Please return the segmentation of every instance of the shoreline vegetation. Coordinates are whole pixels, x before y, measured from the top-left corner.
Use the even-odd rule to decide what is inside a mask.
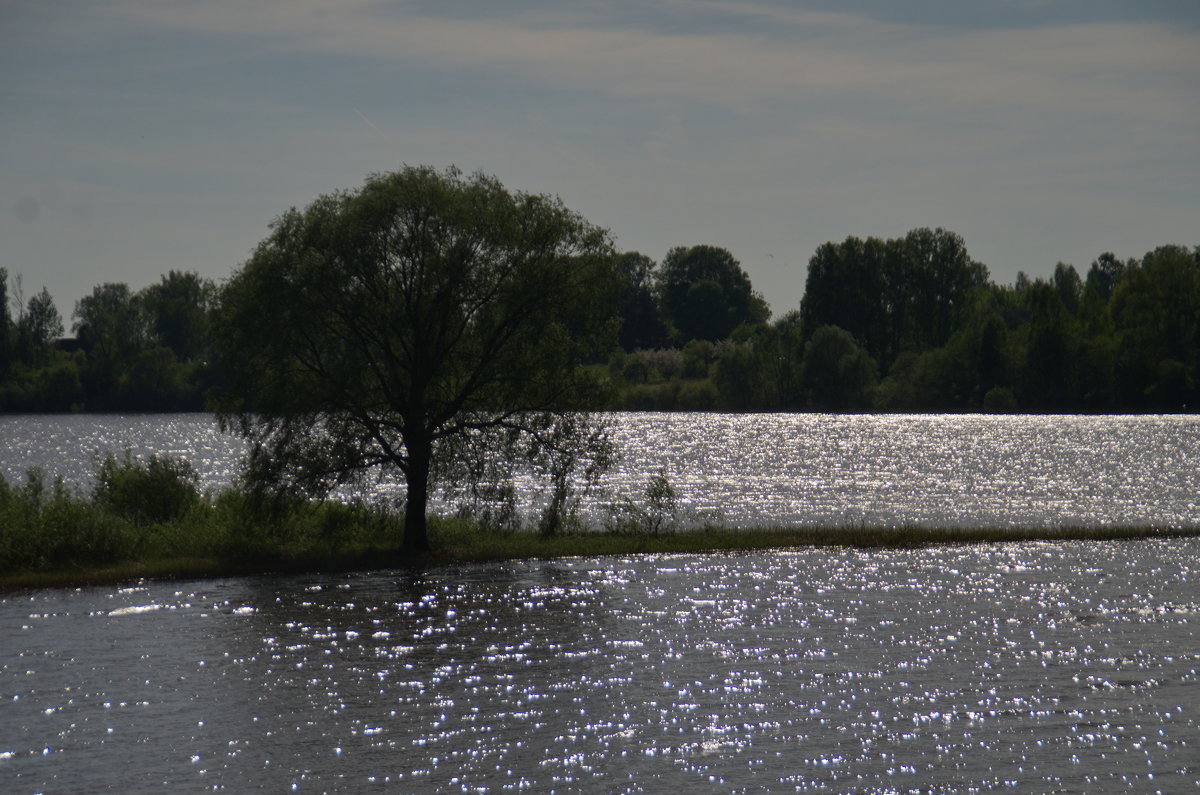
[[[1133,414],[1189,413],[1200,403],[1200,246],[1165,245],[1127,260],[1103,252],[1084,271],[1062,262],[1040,277],[1021,272],[1013,284],[998,283],[968,254],[964,239],[949,230],[917,228],[900,239],[852,238],[819,246],[806,265],[804,297],[798,306],[769,309],[737,259],[726,249],[705,245],[673,248],[660,263],[639,252],[610,253],[611,279],[589,305],[602,308],[616,332],[588,355],[585,371],[606,387],[589,405],[595,410],[718,411],[827,411]],[[65,319],[46,289],[25,300],[18,281],[0,267],[0,414],[201,411],[229,387],[228,365],[216,352],[216,330],[228,325],[229,285],[173,270],[142,290],[115,281],[98,284]]]
[[[710,524],[683,528],[673,515],[661,514],[651,493],[645,506],[627,504],[619,519],[595,530],[576,527],[549,535],[530,529],[499,531],[474,518],[429,516],[430,550],[414,556],[402,549],[403,516],[395,509],[352,503],[256,496],[234,489],[202,494],[188,462],[154,456],[142,462],[127,455],[122,460],[109,456],[98,467],[96,485],[90,495],[69,491],[59,478],[48,484],[40,471],[30,471],[24,484],[12,485],[0,476],[0,592],[110,584],[134,581],[381,570],[488,561],[642,554],[728,553],[804,547],[911,548],[935,545],[1031,541],[1112,540],[1200,536],[1200,527],[1088,526],[944,528],[917,526],[770,526],[739,528]]]

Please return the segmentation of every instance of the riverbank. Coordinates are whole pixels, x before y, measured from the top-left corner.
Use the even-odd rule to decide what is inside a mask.
[[[1103,541],[1200,536],[1200,528],[1106,527],[1014,528],[836,527],[700,528],[655,535],[638,533],[600,531],[547,537],[531,532],[494,533],[462,520],[434,518],[431,522],[431,551],[416,558],[406,556],[398,546],[399,534],[390,542],[327,544],[303,549],[292,544],[271,549],[261,545],[247,554],[171,555],[133,559],[104,565],[71,564],[24,571],[0,571],[0,592],[45,588],[69,588],[151,580],[179,580],[279,574],[315,574],[435,566],[484,561],[662,554],[735,554],[759,550],[782,550],[809,547],[854,547],[862,549],[885,549],[1043,541]]]

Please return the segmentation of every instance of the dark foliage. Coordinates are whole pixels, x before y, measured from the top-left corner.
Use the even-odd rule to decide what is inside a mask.
[[[1012,286],[992,283],[985,267],[971,258],[961,237],[944,229],[920,228],[894,239],[852,237],[819,246],[809,262],[805,294],[799,309],[767,323],[768,307],[730,251],[712,246],[677,247],[659,265],[641,253],[604,254],[612,287],[567,310],[558,328],[570,339],[592,339],[605,321],[616,329],[616,349],[579,351],[581,360],[609,361],[609,377],[618,394],[611,402],[594,393],[591,406],[638,409],[1151,412],[1195,411],[1200,402],[1200,249],[1166,245],[1135,259],[1101,253],[1085,272],[1061,261],[1042,279],[1021,273]],[[219,366],[213,348],[217,287],[193,273],[169,272],[160,282],[136,292],[119,283],[103,283],[75,306],[72,339],[60,339],[62,318],[45,288],[26,301],[19,282],[0,268],[0,411],[202,411],[216,392],[228,393],[241,359],[261,370],[294,354],[296,341],[279,342],[271,326]],[[308,231],[348,245],[374,218],[362,207],[356,227],[336,225],[340,194],[280,220],[280,224],[335,213]],[[280,294],[263,293],[261,306],[274,307]],[[330,297],[344,296],[325,283],[313,288]],[[527,289],[536,296],[549,286],[529,282]],[[458,218],[484,213],[466,206]],[[830,359],[830,346],[846,349]]]
[[[431,488],[440,482],[493,481],[517,459],[547,473],[554,485],[550,500],[556,514],[568,511],[574,466],[602,467],[607,443],[581,410],[600,402],[599,384],[580,365],[608,350],[614,332],[612,258],[607,236],[551,197],[509,192],[492,177],[410,167],[371,177],[359,190],[322,196],[306,208],[287,212],[223,292],[215,336],[222,369],[230,384],[221,404],[222,425],[240,432],[252,443],[248,474],[251,484],[317,494],[382,473],[397,473],[406,482],[405,548],[416,553],[427,549],[426,508]],[[557,516],[548,518],[547,532],[557,527]]]

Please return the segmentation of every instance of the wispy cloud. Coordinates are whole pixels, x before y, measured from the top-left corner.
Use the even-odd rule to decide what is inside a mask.
[[[1200,78],[1200,32],[1145,22],[1062,25],[1030,29],[973,30],[887,23],[845,14],[790,10],[757,3],[664,3],[661,11],[678,16],[678,25],[668,31],[624,18],[615,3],[611,14],[597,16],[593,5],[586,24],[573,25],[562,13],[550,17],[525,15],[483,19],[448,18],[364,0],[345,0],[336,4],[306,0],[270,0],[251,4],[213,0],[203,3],[125,4],[127,18],[141,24],[216,32],[253,39],[257,46],[360,58],[506,71],[520,78],[624,97],[702,101],[740,108],[812,96],[838,96],[966,109],[993,108],[1074,109],[1138,115],[1153,113],[1176,119],[1197,109],[1180,107]],[[743,21],[724,32],[687,24],[697,5]]]
[[[1082,262],[1109,247],[1124,254],[1194,233],[1200,182],[1195,146],[1200,115],[1200,14],[1091,13],[1087,0],[1010,0],[1001,13],[947,0],[897,4],[884,0],[591,0],[582,4],[544,0],[203,0],[10,0],[0,26],[0,203],[0,258],[16,267],[70,270],[76,295],[91,288],[92,272],[60,264],[86,260],[104,277],[151,282],[164,267],[215,268],[219,276],[251,247],[278,211],[405,161],[484,168],[520,189],[556,192],[595,222],[611,226],[624,244],[660,256],[671,245],[701,241],[727,246],[744,261],[778,310],[793,307],[803,286],[803,263],[819,243],[848,234],[899,234],[916,225],[945,225],[958,230],[1000,279],[1061,259]],[[49,188],[96,208],[91,222],[69,225],[65,201],[40,200]],[[41,212],[31,221],[28,202],[13,210],[25,195],[39,197]]]

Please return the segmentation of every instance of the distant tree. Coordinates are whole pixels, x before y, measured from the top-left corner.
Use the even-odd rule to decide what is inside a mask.
[[[58,358],[31,374],[31,389],[29,396],[31,402],[26,408],[30,410],[42,412],[62,412],[76,410],[83,404],[84,395],[79,373],[78,361],[73,357],[58,357]]]
[[[763,367],[769,405],[774,410],[795,410],[803,407],[805,397],[802,382],[802,363],[805,343],[802,320],[798,311],[790,311],[768,325],[758,326],[759,331],[755,339],[755,347]]]
[[[1073,265],[1060,262],[1056,265],[1053,277],[1053,285],[1058,294],[1060,301],[1067,312],[1073,315],[1078,314],[1083,291],[1083,283],[1077,271]]]
[[[685,345],[682,351],[682,375],[687,378],[706,378],[709,374],[710,366],[717,357],[718,346],[706,340],[692,340]]]
[[[722,285],[711,279],[700,279],[689,286],[682,301],[674,315],[674,324],[684,339],[714,341],[726,338],[733,329],[733,316]]]
[[[996,304],[994,288],[979,297],[976,310],[970,315],[968,323],[965,327],[969,336],[976,386],[975,396],[981,404],[985,396],[994,389],[1011,389],[1011,354],[1009,342],[1009,331]]]
[[[11,317],[9,309],[8,286],[8,274],[6,269],[0,267],[0,381],[6,377],[13,358],[13,347],[14,343]]]
[[[179,360],[190,360],[202,356],[208,344],[209,320],[216,296],[215,286],[195,273],[171,270],[159,282],[140,291],[138,297],[146,312],[149,329],[157,344],[170,349]]]
[[[73,314],[75,333],[81,347],[88,355],[83,380],[91,407],[107,410],[124,409],[145,409],[144,405],[124,405],[130,393],[129,375],[139,354],[145,349],[148,335],[144,307],[125,283],[103,283],[94,287],[91,294],[78,300]]]
[[[949,339],[972,292],[988,284],[988,272],[985,266],[971,259],[961,236],[944,229],[919,228],[911,231],[899,243],[899,256],[888,258],[889,267],[885,272],[888,295],[892,302],[893,334],[899,343],[899,349],[924,350],[941,346]]]
[[[856,410],[868,408],[871,404],[871,391],[876,381],[876,364],[867,353],[860,348],[850,333],[835,326],[821,326],[806,344],[802,368],[802,382],[806,390],[810,407],[820,410]]]
[[[697,339],[716,341],[727,338],[738,325],[766,322],[770,314],[766,302],[752,287],[749,277],[729,250],[707,245],[676,247],[669,251],[659,270],[658,291],[663,312],[677,334],[679,343]]]
[[[144,346],[146,339],[146,320],[143,307],[125,283],[104,283],[95,287],[92,293],[77,302],[73,315],[75,333],[83,349],[92,355],[113,362],[129,357]]]
[[[31,335],[36,345],[48,346],[61,336],[64,330],[61,317],[48,290],[44,286],[41,291],[30,299],[26,316]]]
[[[1176,411],[1200,403],[1200,251],[1177,246],[1163,246],[1145,255],[1140,263],[1125,268],[1111,298],[1111,312],[1117,341],[1115,379],[1120,404],[1142,410]]]
[[[896,257],[896,245],[874,237],[863,240],[853,236],[840,243],[827,242],[818,248],[809,262],[804,293],[800,310],[806,338],[823,325],[836,325],[852,334],[872,356],[886,363],[889,359],[889,340],[890,315],[894,300],[885,281],[889,257]]]
[[[186,393],[187,387],[184,381],[187,369],[181,366],[172,350],[163,346],[150,346],[137,353],[127,364],[118,395],[119,406],[124,409],[140,411],[164,411],[189,407]]]
[[[43,365],[49,358],[52,343],[63,334],[63,326],[61,317],[48,290],[44,286],[39,293],[30,298],[24,312],[19,318],[17,326],[17,355],[23,362],[33,365]]]
[[[762,410],[766,401],[765,375],[751,342],[743,341],[732,343],[724,347],[716,363],[713,381],[721,406],[726,409],[737,411]]]
[[[617,256],[616,273],[619,282],[616,297],[617,310],[621,323],[618,333],[618,343],[623,350],[630,352],[640,349],[657,349],[667,344],[668,336],[662,319],[654,289],[656,266],[652,259],[638,252],[628,252]]]
[[[1093,294],[1101,303],[1108,301],[1116,285],[1120,280],[1126,268],[1126,264],[1117,259],[1111,252],[1106,252],[1098,257],[1092,264],[1088,272],[1085,285],[1085,293]]]
[[[805,395],[801,380],[801,369],[804,347],[800,312],[792,311],[773,322],[738,328],[730,344],[722,346],[716,369],[715,383],[723,404],[728,408],[763,410],[796,410],[804,407]]]
[[[215,341],[231,385],[219,412],[223,426],[240,431],[251,443],[248,475],[252,482],[283,485],[314,495],[378,472],[399,472],[407,485],[403,547],[415,553],[428,549],[426,510],[431,485],[455,478],[477,479],[481,472],[517,459],[540,465],[553,482],[552,507],[564,505],[575,465],[598,471],[608,455],[604,435],[583,409],[597,404],[598,384],[579,363],[606,351],[614,338],[612,256],[607,235],[551,197],[508,192],[495,178],[409,166],[397,172],[371,176],[360,189],[321,196],[305,209],[287,211],[222,293]]]
[[[886,369],[903,350],[918,352],[944,345],[958,326],[974,291],[988,284],[987,268],[971,259],[960,236],[943,229],[918,228],[901,238],[892,240],[848,238],[840,244],[827,243],[819,247],[811,259],[801,309],[806,337],[824,325],[835,325],[849,332],[859,345]]]
[[[1012,353],[1009,331],[1000,312],[1005,293],[994,287],[976,291],[962,314],[959,326],[945,346],[935,351],[939,355],[922,359],[919,384],[926,392],[923,409],[940,410],[978,410],[984,406],[986,396],[996,389],[1011,389]]]
[[[1060,281],[1057,277],[1052,283],[1041,279],[1033,281],[1024,296],[1028,304],[1030,317],[1022,332],[1024,343],[1023,369],[1018,379],[1020,402],[1026,408],[1042,411],[1067,411],[1078,405],[1077,374],[1079,359],[1079,340],[1076,322],[1063,302]]]

